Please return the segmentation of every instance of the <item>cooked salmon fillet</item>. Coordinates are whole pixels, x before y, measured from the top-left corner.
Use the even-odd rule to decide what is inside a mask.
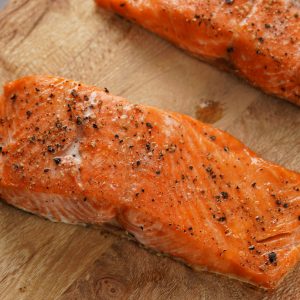
[[[164,111],[153,107],[133,104],[122,98],[110,95],[108,91],[69,80],[47,76],[33,76],[23,78],[5,85],[0,101],[0,142],[1,146],[0,177],[0,196],[6,202],[19,208],[55,221],[70,223],[96,224],[111,223],[119,226],[134,235],[137,240],[148,247],[171,255],[194,267],[228,275],[265,288],[274,288],[282,278],[300,259],[300,174],[264,160],[227,133],[178,113]]]
[[[207,62],[232,71],[266,92],[288,100],[300,106],[300,2],[293,0],[255,0],[213,0],[205,1],[193,0],[189,1],[183,0],[147,0],[143,1],[129,0],[96,0],[97,4],[105,8],[113,11],[139,24],[163,37]]]

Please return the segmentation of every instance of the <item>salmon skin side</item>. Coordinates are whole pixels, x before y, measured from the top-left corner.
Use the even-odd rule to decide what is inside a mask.
[[[300,3],[292,0],[280,0],[276,1],[264,0],[259,1],[245,0],[216,0],[204,1],[194,0],[190,1],[182,0],[147,0],[143,1],[129,0],[96,0],[97,4],[106,9],[113,11],[163,37],[205,61],[231,71],[265,92],[285,99],[300,106]]]
[[[285,274],[299,261],[300,250],[300,174],[264,160],[227,133],[178,113],[164,111],[153,107],[133,104],[122,98],[111,95],[105,90],[64,79],[47,76],[30,76],[7,84],[0,99],[0,197],[9,204],[51,220],[69,223],[99,224],[108,223],[116,224],[134,235],[137,240],[148,247],[171,255],[194,267],[235,277],[241,280],[266,288],[275,288]]]

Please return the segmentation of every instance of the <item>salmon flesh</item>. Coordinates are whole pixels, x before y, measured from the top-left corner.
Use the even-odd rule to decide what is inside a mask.
[[[9,204],[54,221],[76,224],[115,224],[134,235],[137,240],[148,247],[173,256],[196,268],[224,274],[266,288],[275,288],[286,273],[297,264],[300,254],[300,174],[262,159],[236,139],[227,133],[178,113],[164,111],[150,106],[132,104],[125,99],[111,95],[108,91],[69,80],[47,76],[29,76],[7,84],[0,99],[0,167],[0,197]]]
[[[267,93],[283,98],[295,104],[300,106],[300,2],[295,0],[278,0],[274,1],[266,0],[257,1],[249,0],[207,0],[203,1],[195,0],[147,0],[143,1],[131,0],[96,0],[97,4],[106,9],[113,11],[163,37],[205,61],[231,71]]]

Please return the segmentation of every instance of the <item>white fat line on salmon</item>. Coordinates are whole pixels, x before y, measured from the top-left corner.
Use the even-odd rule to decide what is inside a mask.
[[[79,140],[75,140],[69,147],[65,152],[63,158],[64,161],[67,162],[74,162],[75,165],[80,166],[80,165],[82,161],[81,155],[79,151],[80,145],[80,144]]]
[[[300,196],[295,196],[297,197],[294,197],[290,199],[287,198],[286,200],[287,202],[293,204],[291,203],[300,202]]]
[[[251,157],[249,153],[245,148],[244,151],[248,156],[249,154],[249,156],[251,160],[251,164],[256,165],[263,165],[262,162],[263,164],[263,160],[260,158],[255,157]]]
[[[166,126],[164,128],[164,133],[168,138],[172,136],[178,129],[180,127],[180,123],[172,117],[169,115],[165,115],[165,118],[164,116],[163,121]]]
[[[49,75],[49,80],[53,81],[54,79],[55,81],[55,83],[53,84],[51,84],[51,91],[54,87],[59,89],[62,90],[64,89],[64,85],[66,82],[66,80],[61,78],[54,78],[50,76]],[[40,97],[46,95],[50,94],[49,93],[50,88],[46,88],[42,90],[39,90],[39,94],[38,94]],[[44,103],[39,103],[40,106],[44,105]],[[50,99],[47,96],[48,100]]]
[[[115,215],[114,209],[107,209],[103,212],[93,206],[93,200],[91,199],[72,199],[67,196],[63,196],[56,194],[50,194],[26,190],[16,192],[8,190],[4,190],[2,193],[2,197],[10,201],[9,203],[14,205],[19,208],[30,213],[33,213],[57,222],[62,222],[68,224],[82,224],[81,220],[85,220],[90,223],[101,224],[104,222],[109,222]],[[28,202],[29,208],[27,209],[23,207],[24,202]],[[43,207],[43,210],[35,211],[36,207]]]
[[[12,114],[8,112],[9,108],[9,105],[5,105],[5,116],[10,116],[7,118],[10,123],[11,121],[11,124],[9,130],[7,130],[7,137],[4,142],[3,145],[6,146],[10,144],[15,142],[14,135],[16,131],[17,128],[15,124],[15,120],[10,117],[11,115]],[[15,104],[12,106],[15,113],[16,106],[15,105],[17,104]]]
[[[197,201],[198,209],[198,217],[202,217],[203,216],[205,220],[206,230],[211,231],[212,235],[216,237],[216,240],[220,248],[227,249],[228,245],[225,239],[222,235],[222,229],[219,227],[214,225],[214,221],[212,220],[210,212],[206,209],[205,204],[201,201]],[[190,139],[189,144],[192,149],[201,149],[201,152],[204,153],[208,152],[208,149],[203,145],[205,145],[204,141],[204,137],[198,133],[194,126],[188,125],[191,131],[188,137]],[[216,188],[216,186],[212,184],[210,180],[206,180],[206,185],[209,185],[209,190],[213,192],[211,193],[218,194],[219,191]],[[189,208],[196,219],[197,217],[193,211],[191,207]],[[200,174],[197,175],[201,178]],[[217,207],[215,204],[215,210]],[[206,196],[207,198],[207,193]],[[201,215],[200,213],[201,210]]]
[[[83,186],[80,173],[80,167],[82,162],[82,158],[80,152],[80,140],[78,139],[76,139],[66,150],[62,156],[62,163],[71,164],[72,164],[75,166],[76,170],[76,181],[78,185],[82,190],[83,188]]]
[[[264,0],[255,0],[257,1],[252,1],[252,5],[253,4],[251,9],[246,16],[240,23],[240,26],[242,26],[246,25],[248,21],[252,16],[256,14],[257,10],[257,7],[262,5],[260,4],[262,4]]]
[[[289,227],[294,225],[296,229],[297,228],[300,228],[299,223],[299,221],[292,216],[287,216],[289,217],[283,218],[283,219],[278,221],[274,226],[274,227],[273,231],[277,231],[281,230],[285,228],[289,228]],[[300,216],[300,211],[299,214]]]

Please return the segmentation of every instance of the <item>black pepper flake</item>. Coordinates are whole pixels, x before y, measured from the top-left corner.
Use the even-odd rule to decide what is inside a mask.
[[[193,170],[193,166],[189,166],[189,169],[192,170]]]
[[[95,123],[94,122],[92,126],[94,127],[92,128],[98,129],[98,125]]]
[[[229,152],[229,148],[225,146],[224,148],[223,148],[225,152]]]
[[[54,147],[50,146],[49,147],[48,145],[47,150],[49,153],[54,153],[55,151]]]
[[[125,4],[124,2],[120,4],[120,7],[125,7],[126,3]]]
[[[78,125],[82,125],[82,118],[79,116],[77,116],[76,121],[77,126]]]
[[[217,219],[219,222],[223,222],[226,221],[226,217],[224,216],[221,217]]]
[[[29,139],[30,144],[31,143],[35,143],[36,139],[36,137],[35,136],[31,136]]]
[[[74,97],[77,97],[78,95],[77,91],[74,89],[71,91],[71,95]]]
[[[138,166],[140,166],[141,162],[139,161],[137,161],[136,164]]]
[[[228,4],[233,4],[234,2],[234,0],[225,0],[225,3]]]
[[[211,167],[207,167],[206,170],[207,174],[208,172],[211,177],[212,178],[214,178],[212,179],[216,178],[216,176]]]
[[[105,93],[109,93],[109,91],[105,86],[104,91]]]
[[[50,93],[49,97],[52,98],[54,98],[56,96],[52,93]]]
[[[51,170],[49,168],[45,168],[43,171],[45,173],[47,173]]]
[[[87,201],[87,197],[84,197],[83,200],[85,203]]]
[[[250,185],[254,188],[255,188],[256,184],[256,182],[254,182]]]
[[[39,92],[41,90],[39,88],[35,88],[36,92]]]
[[[210,138],[213,142],[214,141],[216,140],[216,136],[210,136]]]
[[[15,94],[14,94],[9,98],[14,101],[17,99],[17,95]]]
[[[265,24],[265,28],[267,29],[271,28],[271,25],[269,24]]]
[[[14,170],[18,170],[20,166],[17,164],[15,163],[12,165]]]
[[[223,199],[228,199],[228,193],[226,192],[221,192],[221,195]]]
[[[157,175],[161,174],[161,172],[162,171],[158,170],[155,172]]]
[[[284,203],[283,206],[284,208],[288,208],[288,203]]]
[[[258,40],[261,44],[262,43],[264,42],[264,38],[260,37],[259,36]]]
[[[3,147],[1,145],[0,148],[0,154],[2,151]]]
[[[116,133],[114,137],[117,139],[119,138],[119,135],[117,134]]]
[[[298,217],[298,221],[300,221],[300,214]]]
[[[277,260],[277,256],[275,252],[270,252],[268,255],[269,262],[273,264],[274,262],[275,264]]]
[[[253,250],[255,250],[255,246],[253,245],[249,246],[248,249],[252,251]]]
[[[26,111],[27,119],[32,115],[32,112],[30,111]]]
[[[146,125],[148,128],[152,129],[153,127],[151,123],[147,122]]]
[[[53,160],[57,166],[58,165],[61,163],[61,158],[60,158],[57,157],[53,158]]]
[[[151,146],[150,143],[146,143],[146,148],[149,152],[151,150]]]
[[[234,48],[232,47],[227,47],[226,51],[228,52],[226,53],[233,53],[234,52]]]
[[[280,200],[276,200],[276,203],[277,205],[281,205],[282,203]]]

